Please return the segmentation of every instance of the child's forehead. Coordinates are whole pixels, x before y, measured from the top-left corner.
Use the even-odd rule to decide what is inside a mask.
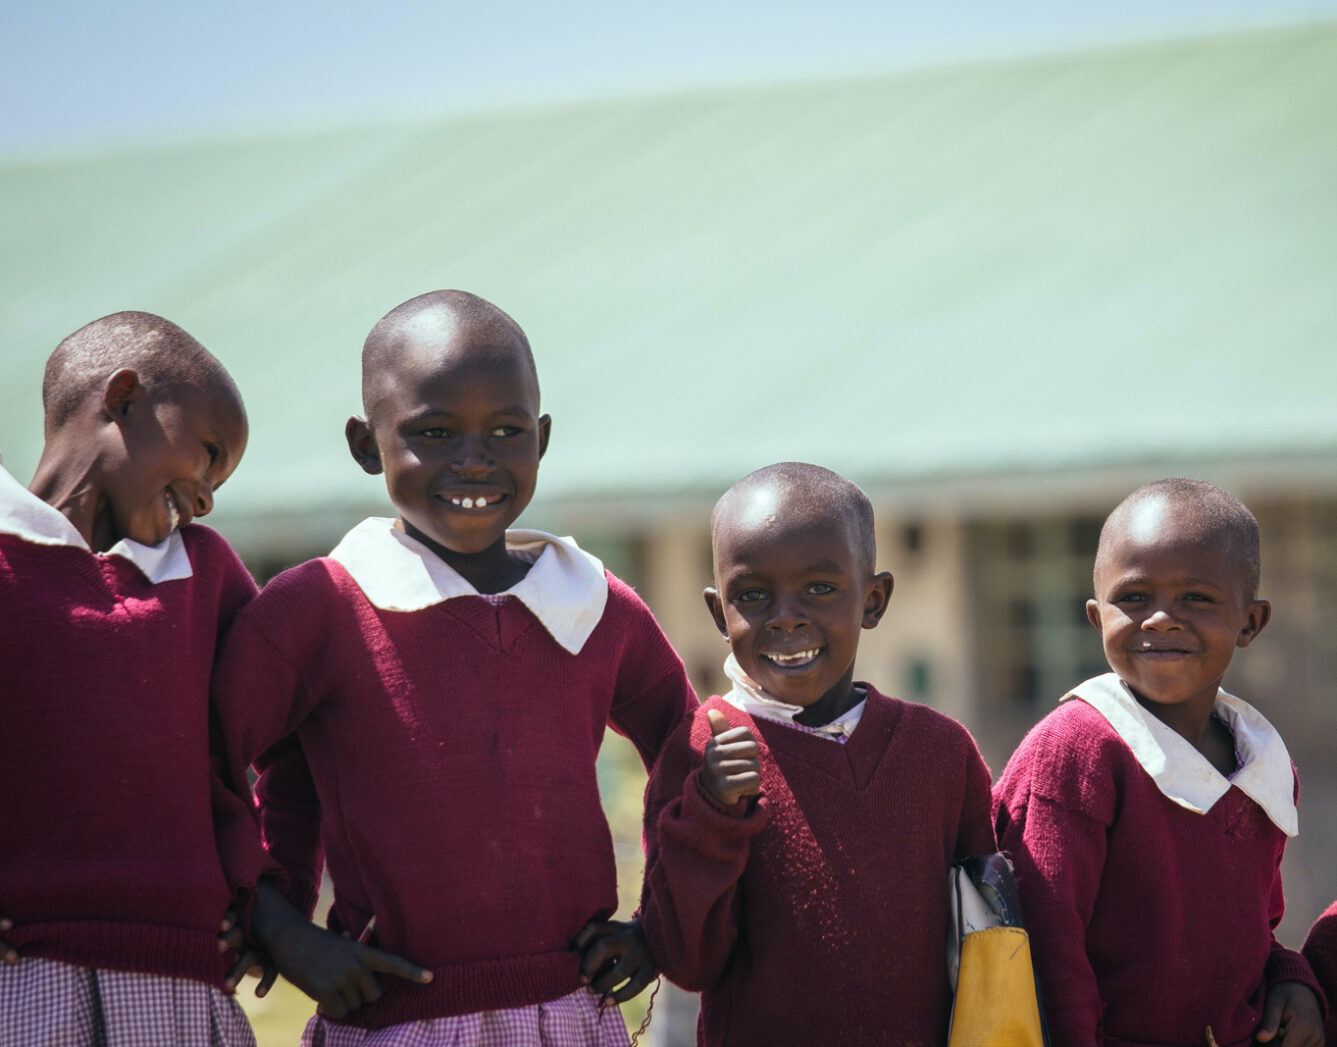
[[[848,523],[839,517],[814,505],[812,500],[789,488],[769,485],[733,492],[720,506],[715,525],[715,555],[717,567],[724,568],[742,560],[754,563],[769,561],[805,561],[820,557],[857,557],[857,543]]]

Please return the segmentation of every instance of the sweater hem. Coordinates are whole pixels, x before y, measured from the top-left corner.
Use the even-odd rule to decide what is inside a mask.
[[[24,957],[38,957],[77,966],[183,978],[204,983],[225,992],[225,977],[228,965],[236,960],[236,951],[219,952],[217,934],[190,928],[98,921],[63,922],[56,923],[22,923],[5,933],[5,939]]]
[[[572,950],[553,953],[473,961],[433,968],[433,982],[421,986],[388,975],[379,979],[384,996],[376,1002],[365,1004],[341,1023],[363,1029],[378,1029],[402,1023],[453,1017],[472,1013],[533,1005],[557,999],[583,987],[579,975],[579,957]]]

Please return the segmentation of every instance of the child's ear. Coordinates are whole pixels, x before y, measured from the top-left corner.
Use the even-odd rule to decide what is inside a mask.
[[[1246,624],[1237,638],[1236,646],[1240,648],[1248,647],[1269,622],[1271,613],[1270,602],[1265,600],[1255,600],[1250,603]]]
[[[542,458],[546,452],[550,438],[551,428],[551,417],[545,413],[538,419],[539,445],[539,457]]]
[[[135,370],[128,368],[123,368],[118,370],[109,377],[104,387],[102,398],[102,405],[107,414],[119,424],[127,415],[131,406],[144,398],[145,390]]]
[[[707,587],[703,592],[704,599],[718,630],[727,641],[728,638],[727,625],[721,600],[718,591],[712,587]]]
[[[1099,604],[1096,599],[1092,598],[1087,600],[1085,605],[1086,613],[1089,622],[1098,632],[1103,633],[1099,611]]]
[[[862,622],[862,629],[872,629],[878,625],[887,608],[894,585],[894,579],[892,573],[884,571],[875,575],[870,584],[865,600]]]
[[[345,436],[352,456],[367,474],[377,475],[384,471],[377,444],[370,426],[365,420],[354,416],[349,418],[345,428]]]

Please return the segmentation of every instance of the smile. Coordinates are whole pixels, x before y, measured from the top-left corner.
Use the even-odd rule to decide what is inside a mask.
[[[170,489],[164,490],[164,498],[169,526],[169,533],[176,530],[180,524],[182,515],[174,495]]]
[[[480,495],[472,497],[456,496],[449,497],[449,501],[453,506],[465,509],[482,509],[498,504],[505,496],[500,494],[490,496]]]
[[[813,661],[821,652],[821,647],[789,654],[771,653],[761,655],[766,659],[783,668],[791,668],[803,666]]]

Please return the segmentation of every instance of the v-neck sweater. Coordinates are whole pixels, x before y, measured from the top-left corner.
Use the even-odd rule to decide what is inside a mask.
[[[1208,1025],[1221,1047],[1251,1044],[1268,988],[1284,980],[1318,987],[1304,957],[1279,945],[1273,933],[1284,912],[1280,864],[1287,837],[1248,796],[1233,786],[1205,813],[1193,812],[1166,797],[1105,717],[1081,699],[1069,699],[1045,717],[1023,740],[994,789],[995,821],[1000,847],[1013,861],[1054,1043],[1074,1047],[1105,1044],[1201,1047]]]
[[[1337,900],[1316,921],[1310,931],[1302,948],[1302,953],[1311,966],[1319,983],[1327,997],[1328,1009],[1325,1031],[1328,1045],[1337,1045]]]
[[[252,578],[225,540],[207,527],[192,524],[180,529],[193,574],[153,585],[129,559],[0,534],[0,714],[6,741],[0,767],[0,911],[15,924],[3,937],[24,957],[42,957],[71,964],[188,978],[221,987],[230,959],[218,952],[217,938],[224,911],[239,899],[232,887],[255,886],[260,849],[247,846],[253,818],[237,796],[226,797],[210,769],[209,677],[220,635],[256,590]],[[213,820],[229,805],[236,822]]]
[[[843,744],[769,719],[755,719],[716,696],[674,734],[654,769],[647,794],[646,831],[648,858],[642,917],[653,955],[673,982],[703,994],[697,1042],[707,1045],[855,1042],[869,1044],[937,1045],[946,1042],[950,998],[945,949],[948,926],[948,867],[954,860],[995,850],[989,816],[989,772],[965,727],[929,708],[887,697],[870,686],[862,720]],[[721,711],[733,726],[747,726],[758,741],[762,773],[761,796],[724,808],[709,796],[700,779],[711,709]]]
[[[352,1012],[344,1021],[365,1028],[541,1003],[579,989],[579,958],[570,943],[589,919],[614,912],[618,902],[613,846],[597,788],[596,758],[607,724],[630,738],[648,767],[671,731],[698,704],[680,660],[637,594],[610,574],[604,614],[577,655],[563,649],[518,599],[463,595],[411,612],[375,607],[340,563],[324,557],[281,574],[248,606],[230,633],[214,684],[233,766],[243,766],[280,741],[291,748],[260,788],[266,839],[295,882],[313,892],[320,866],[311,825],[315,816],[336,895],[330,925],[358,934],[375,915],[374,944],[434,970],[429,986],[382,977],[383,997]],[[293,744],[305,759],[293,766]]]

